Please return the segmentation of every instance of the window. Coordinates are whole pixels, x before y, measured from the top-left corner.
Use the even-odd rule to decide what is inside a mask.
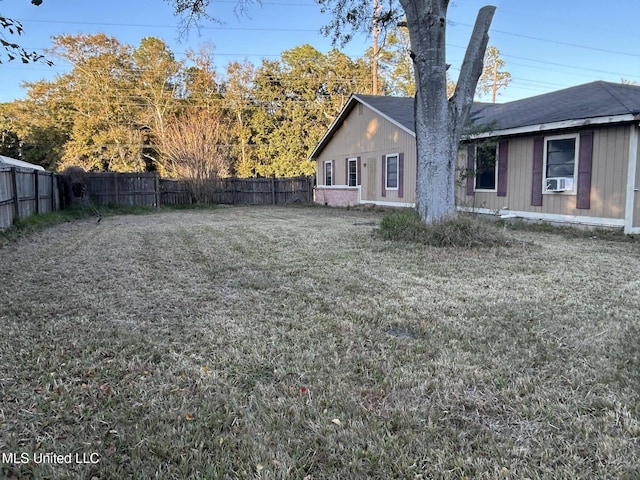
[[[475,165],[475,190],[488,191],[495,191],[497,182],[497,147],[493,144],[480,144],[476,146]]]
[[[566,136],[550,137],[545,139],[544,162],[544,173],[543,188],[545,192],[558,191],[555,187],[557,183],[548,182],[547,179],[564,179],[561,190],[573,191],[573,187],[578,154],[578,148],[577,135]],[[552,189],[551,185],[555,186]]]
[[[392,155],[386,155],[386,163],[385,167],[386,171],[386,186],[385,186],[387,190],[398,190],[398,157],[397,153]]]
[[[325,185],[329,186],[333,184],[332,181],[332,161],[325,161],[324,163],[324,167]]]
[[[357,170],[357,158],[348,159],[348,186],[354,187],[358,185]]]

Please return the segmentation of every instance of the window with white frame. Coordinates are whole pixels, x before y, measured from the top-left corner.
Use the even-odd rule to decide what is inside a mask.
[[[476,144],[475,167],[475,191],[496,191],[497,181],[497,145],[492,143]]]
[[[324,184],[328,186],[330,186],[333,184],[332,180],[332,161],[325,161],[324,164],[324,174],[325,180]]]
[[[387,155],[385,165],[386,182],[385,188],[388,190],[398,190],[398,158],[399,158],[398,154],[393,154],[391,155]]]
[[[543,191],[548,192],[573,191],[575,175],[577,164],[579,144],[577,134],[573,135],[569,135],[549,137],[545,138],[544,163],[544,168]]]
[[[358,176],[357,165],[357,158],[348,159],[348,186],[354,187],[358,185],[358,181],[357,174]]]

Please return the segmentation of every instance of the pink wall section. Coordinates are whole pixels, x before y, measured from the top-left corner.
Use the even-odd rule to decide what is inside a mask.
[[[358,188],[350,187],[329,187],[317,186],[315,192],[315,202],[320,204],[332,206],[355,206],[358,202]]]

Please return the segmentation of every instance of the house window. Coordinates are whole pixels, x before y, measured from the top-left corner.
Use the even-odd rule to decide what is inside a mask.
[[[398,154],[394,154],[392,155],[387,155],[385,164],[386,178],[386,190],[398,190]]]
[[[357,158],[348,159],[348,186],[354,187],[358,185],[357,170]]]
[[[332,179],[332,161],[325,161],[324,164],[324,169],[325,185],[330,186],[333,184]]]
[[[497,146],[493,144],[481,144],[476,146],[475,163],[475,190],[480,191],[496,191],[497,179]]]
[[[570,135],[545,138],[544,162],[543,192],[573,191],[574,181],[578,155],[578,135]]]

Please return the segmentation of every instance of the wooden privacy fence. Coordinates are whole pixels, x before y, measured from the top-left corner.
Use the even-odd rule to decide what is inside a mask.
[[[184,180],[161,179],[156,173],[149,172],[137,173],[87,173],[83,171],[59,175],[50,172],[12,167],[0,167],[0,229],[8,228],[17,219],[25,218],[33,214],[54,211],[71,204],[92,204],[98,206],[141,206],[180,205],[196,203],[261,205],[265,204],[282,205],[297,203],[313,203],[314,177],[268,178],[224,178],[199,182]]]
[[[60,199],[60,193],[59,176],[51,172],[14,167],[2,167],[0,169],[0,229],[5,229],[11,226],[15,220],[25,218],[33,214],[42,213],[59,210],[61,206]]]
[[[159,176],[153,172],[131,173],[108,173],[86,173],[89,201],[97,205],[126,206],[160,206]]]
[[[160,179],[161,204],[188,204],[197,201],[203,203],[222,204],[271,205],[284,205],[296,203],[312,203],[314,182],[313,177],[303,177],[273,178],[224,178],[196,183],[191,181]]]
[[[312,203],[313,197],[314,177],[268,178],[226,178],[202,181],[177,180],[160,178],[154,173],[88,173],[87,178],[87,194],[89,202],[99,205],[124,206],[143,206],[178,205],[197,203],[224,204],[244,204],[253,205],[272,204],[282,205],[296,203]]]

